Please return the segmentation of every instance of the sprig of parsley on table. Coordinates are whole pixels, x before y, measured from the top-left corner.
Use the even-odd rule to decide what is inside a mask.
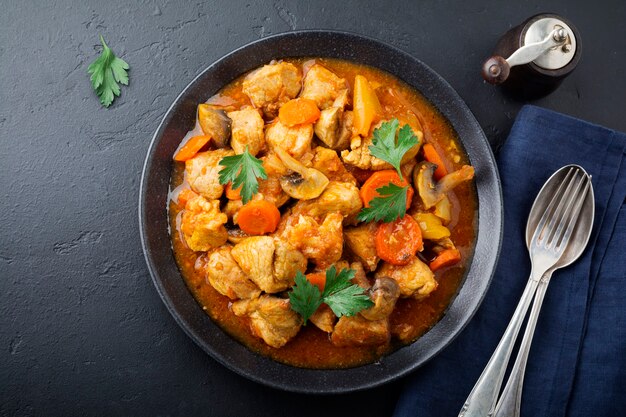
[[[376,221],[391,222],[404,216],[406,212],[406,202],[408,190],[408,186],[401,187],[392,183],[390,183],[375,190],[379,195],[371,200],[368,207],[362,208],[357,217],[358,220],[366,222]]]
[[[305,325],[313,313],[317,310],[322,303],[326,303],[337,317],[346,316],[352,316],[364,309],[371,307],[373,303],[369,297],[364,292],[363,288],[351,282],[355,275],[355,271],[351,269],[342,269],[338,274],[334,265],[326,270],[326,279],[323,293],[318,287],[309,282],[303,274],[298,271],[295,278],[295,285],[289,294],[290,304],[292,309],[302,316]]]
[[[419,143],[410,126],[406,123],[398,132],[399,120],[395,118],[382,123],[381,126],[373,131],[373,144],[369,146],[370,154],[391,164],[396,170],[402,180],[401,165],[402,159],[406,152]],[[398,131],[397,137],[396,142],[396,132]]]
[[[89,65],[88,70],[93,88],[100,99],[101,104],[107,108],[111,105],[115,97],[120,95],[120,88],[118,84],[128,85],[128,73],[129,65],[123,60],[115,55],[105,42],[101,35],[100,40],[103,47],[101,54],[94,62]]]
[[[245,205],[258,191],[258,182],[257,178],[267,179],[267,175],[261,160],[250,154],[247,147],[242,154],[231,156],[227,156],[221,159],[219,163],[224,168],[219,171],[219,180],[220,184],[225,185],[231,182],[233,190],[241,188],[241,192],[242,200]]]

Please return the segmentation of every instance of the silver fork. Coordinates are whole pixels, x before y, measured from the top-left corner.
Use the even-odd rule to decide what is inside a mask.
[[[493,414],[499,392],[515,341],[541,278],[553,268],[563,254],[572,234],[564,233],[569,229],[564,226],[571,212],[565,209],[567,206],[565,202],[576,198],[580,187],[575,185],[587,180],[587,175],[583,172],[581,177],[579,168],[571,167],[543,213],[528,246],[531,260],[531,271],[529,279],[511,320],[504,333],[497,347],[472,390],[459,413],[459,417],[483,417]]]
[[[520,417],[522,392],[525,369],[529,354],[534,332],[544,297],[553,272],[558,269],[567,266],[579,258],[587,244],[592,230],[594,213],[593,190],[590,176],[581,168],[583,175],[576,188],[577,192],[567,203],[564,220],[558,227],[562,229],[568,221],[561,243],[554,240],[554,246],[562,245],[567,248],[566,252],[561,256],[556,264],[545,273],[538,286],[518,354],[508,380],[495,408],[494,417]],[[581,214],[581,210],[585,204],[588,193],[592,194],[587,202],[585,213]],[[576,221],[580,215],[586,217],[580,222]],[[558,228],[555,235],[559,235]],[[573,238],[572,243],[568,242]]]

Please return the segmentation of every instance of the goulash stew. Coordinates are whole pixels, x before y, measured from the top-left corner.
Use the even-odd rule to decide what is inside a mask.
[[[370,67],[335,59],[291,59],[271,62],[235,80],[197,108],[196,126],[182,141],[175,154],[169,206],[172,246],[184,280],[206,313],[228,333],[254,351],[289,365],[312,368],[341,368],[370,363],[401,346],[416,340],[439,320],[458,289],[472,255],[475,229],[476,201],[473,171],[449,123],[420,94],[389,74]]]

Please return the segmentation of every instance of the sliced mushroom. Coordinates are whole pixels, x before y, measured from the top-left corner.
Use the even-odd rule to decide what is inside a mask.
[[[437,183],[432,176],[437,167],[435,164],[424,161],[415,166],[413,173],[413,181],[423,202],[426,209],[429,209],[445,198],[447,193],[461,183],[470,180],[474,177],[474,168],[465,164],[461,169],[450,173],[441,178]]]
[[[211,137],[216,146],[220,148],[224,148],[228,146],[231,133],[231,119],[227,117],[224,110],[208,104],[200,104],[198,107],[198,121],[204,134]]]
[[[290,196],[302,200],[308,200],[318,197],[322,193],[329,183],[329,179],[324,174],[317,170],[312,168],[308,168],[292,157],[284,150],[277,146],[274,150],[285,166],[293,172],[280,178],[280,184],[283,191]]]

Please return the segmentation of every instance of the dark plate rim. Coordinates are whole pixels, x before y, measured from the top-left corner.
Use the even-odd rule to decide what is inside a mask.
[[[480,126],[466,104],[451,86],[439,75],[424,63],[404,51],[377,39],[350,32],[330,30],[301,30],[277,34],[256,40],[238,48],[212,63],[191,80],[169,107],[152,137],[143,166],[139,192],[138,216],[142,248],[152,280],[159,295],[175,320],[190,338],[212,357],[227,368],[249,379],[274,388],[295,392],[323,394],[352,392],[376,387],[401,377],[413,371],[436,355],[454,340],[471,319],[482,302],[493,277],[502,242],[503,228],[502,190],[493,152]],[[417,341],[383,358],[381,362],[348,369],[320,370],[297,368],[274,361],[245,348],[254,358],[246,358],[258,363],[251,367],[236,364],[204,339],[177,307],[162,279],[152,255],[148,236],[147,209],[148,172],[155,159],[155,151],[174,110],[194,85],[206,75],[227,61],[256,48],[300,37],[339,39],[360,43],[410,62],[428,75],[438,85],[435,99],[397,73],[386,70],[424,94],[450,122],[456,130],[455,121],[473,132],[471,143],[467,143],[459,132],[459,137],[474,166],[478,163],[477,180],[477,190],[479,198],[478,217],[479,224],[474,256],[459,293],[442,319]],[[418,348],[420,341],[435,337],[438,341],[437,348],[419,360],[412,360],[399,369],[386,370],[385,363],[400,352],[409,360],[425,349]],[[459,297],[465,291],[479,293],[457,306],[460,302]],[[469,283],[468,278],[476,268],[489,276],[476,277]],[[489,201],[480,200],[482,189],[491,196]],[[489,235],[480,229],[486,222],[492,228]],[[440,334],[439,328],[453,329],[453,334]],[[486,249],[487,253],[478,253],[479,246]],[[451,107],[439,107],[448,100]],[[320,56],[313,53],[297,56]],[[497,242],[493,238],[494,231],[497,235]],[[235,339],[231,339],[232,343],[239,344]],[[276,54],[282,57],[295,56]],[[486,213],[490,218],[481,218]],[[294,381],[305,381],[295,385]]]

